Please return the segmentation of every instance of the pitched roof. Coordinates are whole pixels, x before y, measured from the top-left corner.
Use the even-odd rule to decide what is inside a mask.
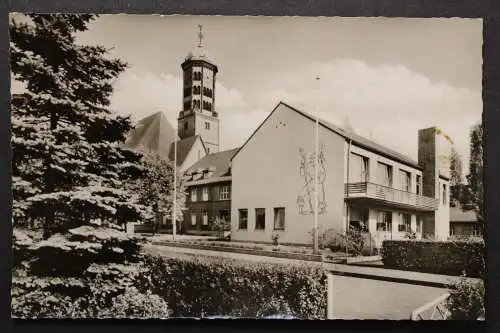
[[[319,119],[319,124],[333,132],[349,140],[352,140],[352,143],[360,147],[374,152],[386,157],[393,159],[402,163],[418,169],[423,169],[419,166],[418,162],[405,155],[383,146],[371,140],[365,138],[351,131],[347,131],[320,118]],[[296,112],[313,121],[315,121],[316,117],[306,112],[297,109],[281,101],[275,108],[242,146],[240,150],[246,145],[259,129],[275,111],[282,105]]]
[[[182,164],[186,158],[190,151],[192,147],[198,138],[202,139],[201,138],[199,135],[188,137],[177,141],[177,164],[178,166]],[[174,153],[175,151],[174,142],[172,142],[169,153],[168,157],[170,161],[174,161]],[[201,141],[203,145],[203,140],[201,140]]]
[[[450,207],[450,222],[477,222],[477,218],[475,212],[471,210],[464,210],[459,207]]]
[[[230,166],[232,157],[240,148],[236,148],[227,150],[216,153],[209,154],[205,156],[188,169],[186,171],[186,176],[194,172],[210,169],[213,173],[210,177],[211,181],[224,180],[229,180],[231,175],[230,170]],[[207,179],[200,179],[200,181],[205,180]],[[189,180],[188,180],[188,182],[194,182]]]
[[[151,151],[157,152],[162,156],[168,158],[172,143],[174,142],[176,138],[175,131],[173,127],[162,112],[158,112],[140,120],[135,127],[129,134],[127,139],[125,142],[124,147],[131,149],[137,149],[142,148]]]
[[[135,127],[129,134],[124,146],[125,148],[134,149],[144,149],[159,153],[162,157],[166,158],[170,161],[174,161],[174,144],[176,140],[175,130],[166,117],[162,112],[158,112],[140,120]],[[177,166],[182,165],[197,139],[202,137],[196,135],[182,139],[177,138]],[[204,146],[203,140],[201,141]]]

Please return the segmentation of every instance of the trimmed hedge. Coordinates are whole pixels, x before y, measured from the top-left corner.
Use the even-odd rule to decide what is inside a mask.
[[[158,294],[168,302],[173,317],[193,317],[226,316],[262,318],[269,315],[278,314],[304,319],[322,319],[326,317],[327,300],[326,271],[318,266],[273,264],[231,260],[224,258],[213,258],[205,257],[201,260],[195,257],[186,256],[176,257],[164,257],[148,256],[145,261],[151,271],[148,275],[143,277],[143,288],[151,290],[154,294]]]
[[[464,274],[470,277],[482,277],[485,271],[484,264],[484,241],[448,241],[416,240],[408,239],[406,240],[384,240],[382,244],[382,260],[385,266],[392,268],[415,271],[458,276]]]

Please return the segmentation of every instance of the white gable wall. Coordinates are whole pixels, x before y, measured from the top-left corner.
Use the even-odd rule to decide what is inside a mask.
[[[313,154],[315,147],[315,122],[307,118],[281,103],[254,135],[235,156],[232,162],[232,198],[231,227],[233,240],[248,241],[271,242],[271,236],[274,231],[274,207],[285,207],[285,231],[278,231],[281,243],[292,243],[309,244],[313,241],[310,232],[313,226],[313,215],[300,215],[297,200],[305,184],[305,179],[300,173],[301,154],[298,149],[303,148],[305,154]],[[325,214],[320,215],[318,224],[326,228],[334,228],[341,231],[343,211],[344,191],[344,169],[345,139],[320,125],[319,133],[320,145],[324,143],[326,159],[325,200],[327,205]],[[265,208],[265,230],[255,230],[255,208]],[[246,230],[239,230],[239,209],[248,209],[248,225]],[[314,197],[310,197],[314,205]]]

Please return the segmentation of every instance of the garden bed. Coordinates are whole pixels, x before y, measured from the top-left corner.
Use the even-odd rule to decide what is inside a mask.
[[[160,245],[195,249],[219,251],[265,256],[283,258],[302,260],[331,262],[338,263],[346,261],[345,254],[340,252],[334,253],[327,249],[322,249],[318,255],[313,254],[312,247],[302,246],[281,245],[276,249],[274,245],[268,244],[259,244],[243,242],[225,241],[216,241],[208,239],[184,239],[174,240],[163,239],[161,240],[153,240],[152,243],[156,245]]]

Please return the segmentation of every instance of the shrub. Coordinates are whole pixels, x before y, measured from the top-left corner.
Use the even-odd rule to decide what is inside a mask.
[[[280,235],[279,233],[273,233],[271,237],[271,239],[273,243],[274,246],[278,246],[279,245],[279,241]]]
[[[384,240],[382,244],[382,260],[385,266],[394,268],[451,275],[460,275],[465,272],[467,276],[477,277],[483,275],[485,271],[484,258],[484,241],[443,241],[421,240]]]
[[[339,233],[333,229],[327,229],[318,233],[318,244],[319,248],[327,248],[334,252],[345,252],[347,247],[348,253],[355,255],[369,256],[370,255],[376,255],[378,251],[375,247],[375,242],[372,236],[367,232],[363,232],[352,227],[348,232],[347,236]]]
[[[263,308],[257,311],[256,318],[263,318],[275,316],[293,317],[293,314],[287,302],[283,296],[278,297],[272,296],[270,300],[264,304]]]
[[[447,300],[447,309],[449,312],[449,319],[454,320],[477,320],[485,317],[484,298],[485,290],[483,281],[473,282],[462,277],[458,282],[451,286],[450,291],[450,296]]]
[[[417,233],[413,231],[409,231],[411,232],[406,232],[404,238],[407,239],[413,239],[413,240],[417,239]]]
[[[153,296],[146,290],[138,291],[135,287],[138,277],[147,273],[147,268],[141,263],[140,240],[126,235],[120,231],[105,227],[82,226],[71,230],[67,233],[54,235],[46,240],[38,240],[22,230],[14,229],[14,265],[12,283],[12,298],[11,309],[13,317],[22,318],[97,318],[108,317],[112,318],[126,314],[146,318],[152,315],[164,317],[168,315],[168,305],[163,299]]]
[[[326,271],[319,267],[308,265],[291,265],[245,262],[220,258],[206,258],[200,259],[188,256],[171,258],[167,257],[162,258],[149,256],[147,260],[150,274],[142,276],[142,286],[144,290],[150,289],[156,294],[161,295],[170,307],[174,317],[226,316],[255,317],[268,315],[270,312],[285,311],[292,313],[294,317],[311,319],[318,318],[324,318],[326,314]]]
[[[215,217],[212,221],[211,226],[211,230],[217,232],[217,239],[222,241],[225,237],[224,238],[224,233],[231,230],[231,225],[230,221],[228,221],[219,217]]]

